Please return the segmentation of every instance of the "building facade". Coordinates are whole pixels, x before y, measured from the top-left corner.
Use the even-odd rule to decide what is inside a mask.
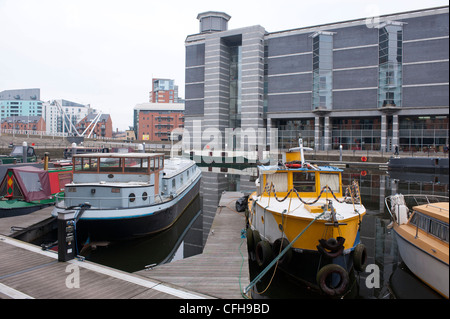
[[[448,144],[449,112],[449,9],[442,7],[387,15],[371,19],[361,19],[269,33],[261,25],[228,30],[226,25],[231,16],[221,12],[207,12],[199,14],[200,33],[186,37],[186,67],[185,125],[194,139],[202,138],[196,135],[211,127],[223,132],[227,128],[276,128],[278,132],[278,147],[282,149],[297,146],[299,136],[303,138],[305,145],[320,150],[338,149],[340,145],[349,150],[391,151],[396,144],[404,151],[420,151],[431,147],[440,151]]]
[[[89,114],[96,112],[91,108],[89,104],[86,105],[62,99],[43,102],[43,116],[45,120],[47,134],[68,133],[72,133],[73,127]]]
[[[98,138],[113,138],[112,120],[110,114],[101,114],[98,118],[97,115],[99,114],[90,113],[75,125],[79,134],[83,134],[87,137]]]
[[[42,101],[40,101],[40,89],[37,88],[33,89],[28,89],[6,90],[0,92],[0,122],[5,118],[12,116],[42,116]]]
[[[46,124],[44,120],[41,116],[12,116],[4,118],[1,122],[1,126],[2,130],[11,130],[20,131],[25,134],[30,133],[40,134],[39,133],[45,132],[46,128]]]
[[[170,79],[152,78],[152,90],[150,93],[150,98],[149,102],[154,103],[178,103],[182,102],[178,95],[178,86],[176,85],[174,80]]]
[[[134,109],[134,126],[136,133],[137,140],[152,141],[169,141],[171,138],[171,132],[175,129],[180,128],[180,129],[184,128],[184,103],[144,103],[136,105]]]

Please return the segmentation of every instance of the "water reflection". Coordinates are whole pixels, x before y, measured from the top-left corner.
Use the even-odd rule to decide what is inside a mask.
[[[380,271],[380,279],[378,287],[367,288],[366,281],[371,273],[365,273],[355,274],[354,287],[346,298],[383,299],[412,297],[404,291],[411,291],[410,286],[414,283],[413,293],[418,298],[434,298],[436,294],[429,294],[430,289],[411,274],[403,271],[402,276],[395,276],[391,283],[391,276],[397,273],[397,269],[402,270],[398,252],[392,231],[386,227],[391,221],[384,202],[385,197],[396,193],[411,194],[431,194],[448,196],[448,175],[444,175],[420,172],[412,174],[408,172],[396,171],[366,170],[346,169],[343,174],[343,185],[349,185],[354,179],[359,182],[363,203],[367,209],[367,213],[362,224],[361,239],[366,246],[368,254],[368,263],[377,265]],[[225,168],[203,167],[203,177],[201,191],[205,199],[203,208],[204,219],[204,228],[209,228],[217,208],[217,204],[223,191],[234,191],[251,192],[255,189],[256,170],[249,168],[245,170],[237,171]],[[313,294],[280,271],[271,279],[273,272],[269,271],[268,273],[257,286],[258,292],[253,293],[253,298],[317,298]],[[250,262],[249,268],[252,279],[258,272],[257,266]],[[263,294],[259,293],[270,286]]]
[[[141,270],[150,265],[154,266],[188,257],[203,252],[202,229],[201,198],[198,194],[173,226],[166,230],[155,235],[129,240],[119,241],[107,243],[94,243],[85,247],[82,254],[88,260],[114,268],[129,272],[133,272]]]
[[[407,270],[401,262],[392,231],[386,227],[391,221],[384,202],[385,197],[396,193],[409,194],[431,194],[448,196],[449,190],[448,175],[403,172],[399,171],[364,170],[346,169],[343,174],[343,185],[349,185],[354,180],[359,181],[362,201],[368,211],[362,223],[361,238],[367,249],[368,263],[378,265],[380,272],[380,285],[376,288],[367,288],[366,281],[371,273],[355,274],[353,288],[346,298],[382,299],[396,298],[432,298],[439,297]],[[203,166],[200,194],[176,225],[169,230],[158,235],[120,243],[112,243],[107,247],[98,247],[87,255],[89,260],[127,271],[141,271],[146,265],[164,263],[201,253],[208,237],[221,195],[225,191],[238,191],[249,193],[254,191],[257,172],[255,167],[240,169]],[[253,298],[317,298],[312,293],[281,272],[277,272],[266,291],[262,294],[254,293]],[[257,286],[258,291],[263,291],[268,285],[268,280],[264,278]],[[255,276],[255,266],[250,263],[249,268],[251,276]],[[269,271],[270,278],[273,274]]]

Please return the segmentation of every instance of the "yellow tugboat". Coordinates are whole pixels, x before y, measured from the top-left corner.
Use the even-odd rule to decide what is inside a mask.
[[[341,169],[329,166],[316,166],[305,162],[303,152],[309,148],[303,148],[301,138],[298,148],[290,149],[286,156],[286,161],[275,166],[258,166],[259,178],[257,182],[257,191],[249,196],[248,203],[247,241],[250,257],[255,259],[259,266],[268,269],[274,266],[279,268],[304,283],[311,289],[330,296],[342,296],[349,290],[349,273],[354,269],[360,272],[364,269],[367,257],[365,247],[360,241],[360,226],[367,209],[361,203],[359,188],[356,182],[346,188],[342,186]]]

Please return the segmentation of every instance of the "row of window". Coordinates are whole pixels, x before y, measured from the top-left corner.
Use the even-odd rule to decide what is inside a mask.
[[[449,243],[449,226],[438,220],[420,213],[419,212],[415,212],[410,221],[410,223],[416,226],[420,229],[434,236],[447,243]]]

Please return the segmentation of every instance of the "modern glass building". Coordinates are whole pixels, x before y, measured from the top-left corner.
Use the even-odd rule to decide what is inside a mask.
[[[228,30],[227,23],[231,16],[222,12],[206,12],[199,14],[200,32],[186,37],[186,74],[185,127],[194,139],[200,138],[199,133],[209,129],[217,129],[224,133],[226,128],[277,128],[279,148],[296,147],[300,135],[308,146],[320,150],[338,149],[340,145],[349,150],[391,151],[396,144],[404,151],[425,150],[431,148],[442,150],[449,142],[449,6],[421,10],[385,15],[375,19],[359,19],[269,33],[260,25]]]

